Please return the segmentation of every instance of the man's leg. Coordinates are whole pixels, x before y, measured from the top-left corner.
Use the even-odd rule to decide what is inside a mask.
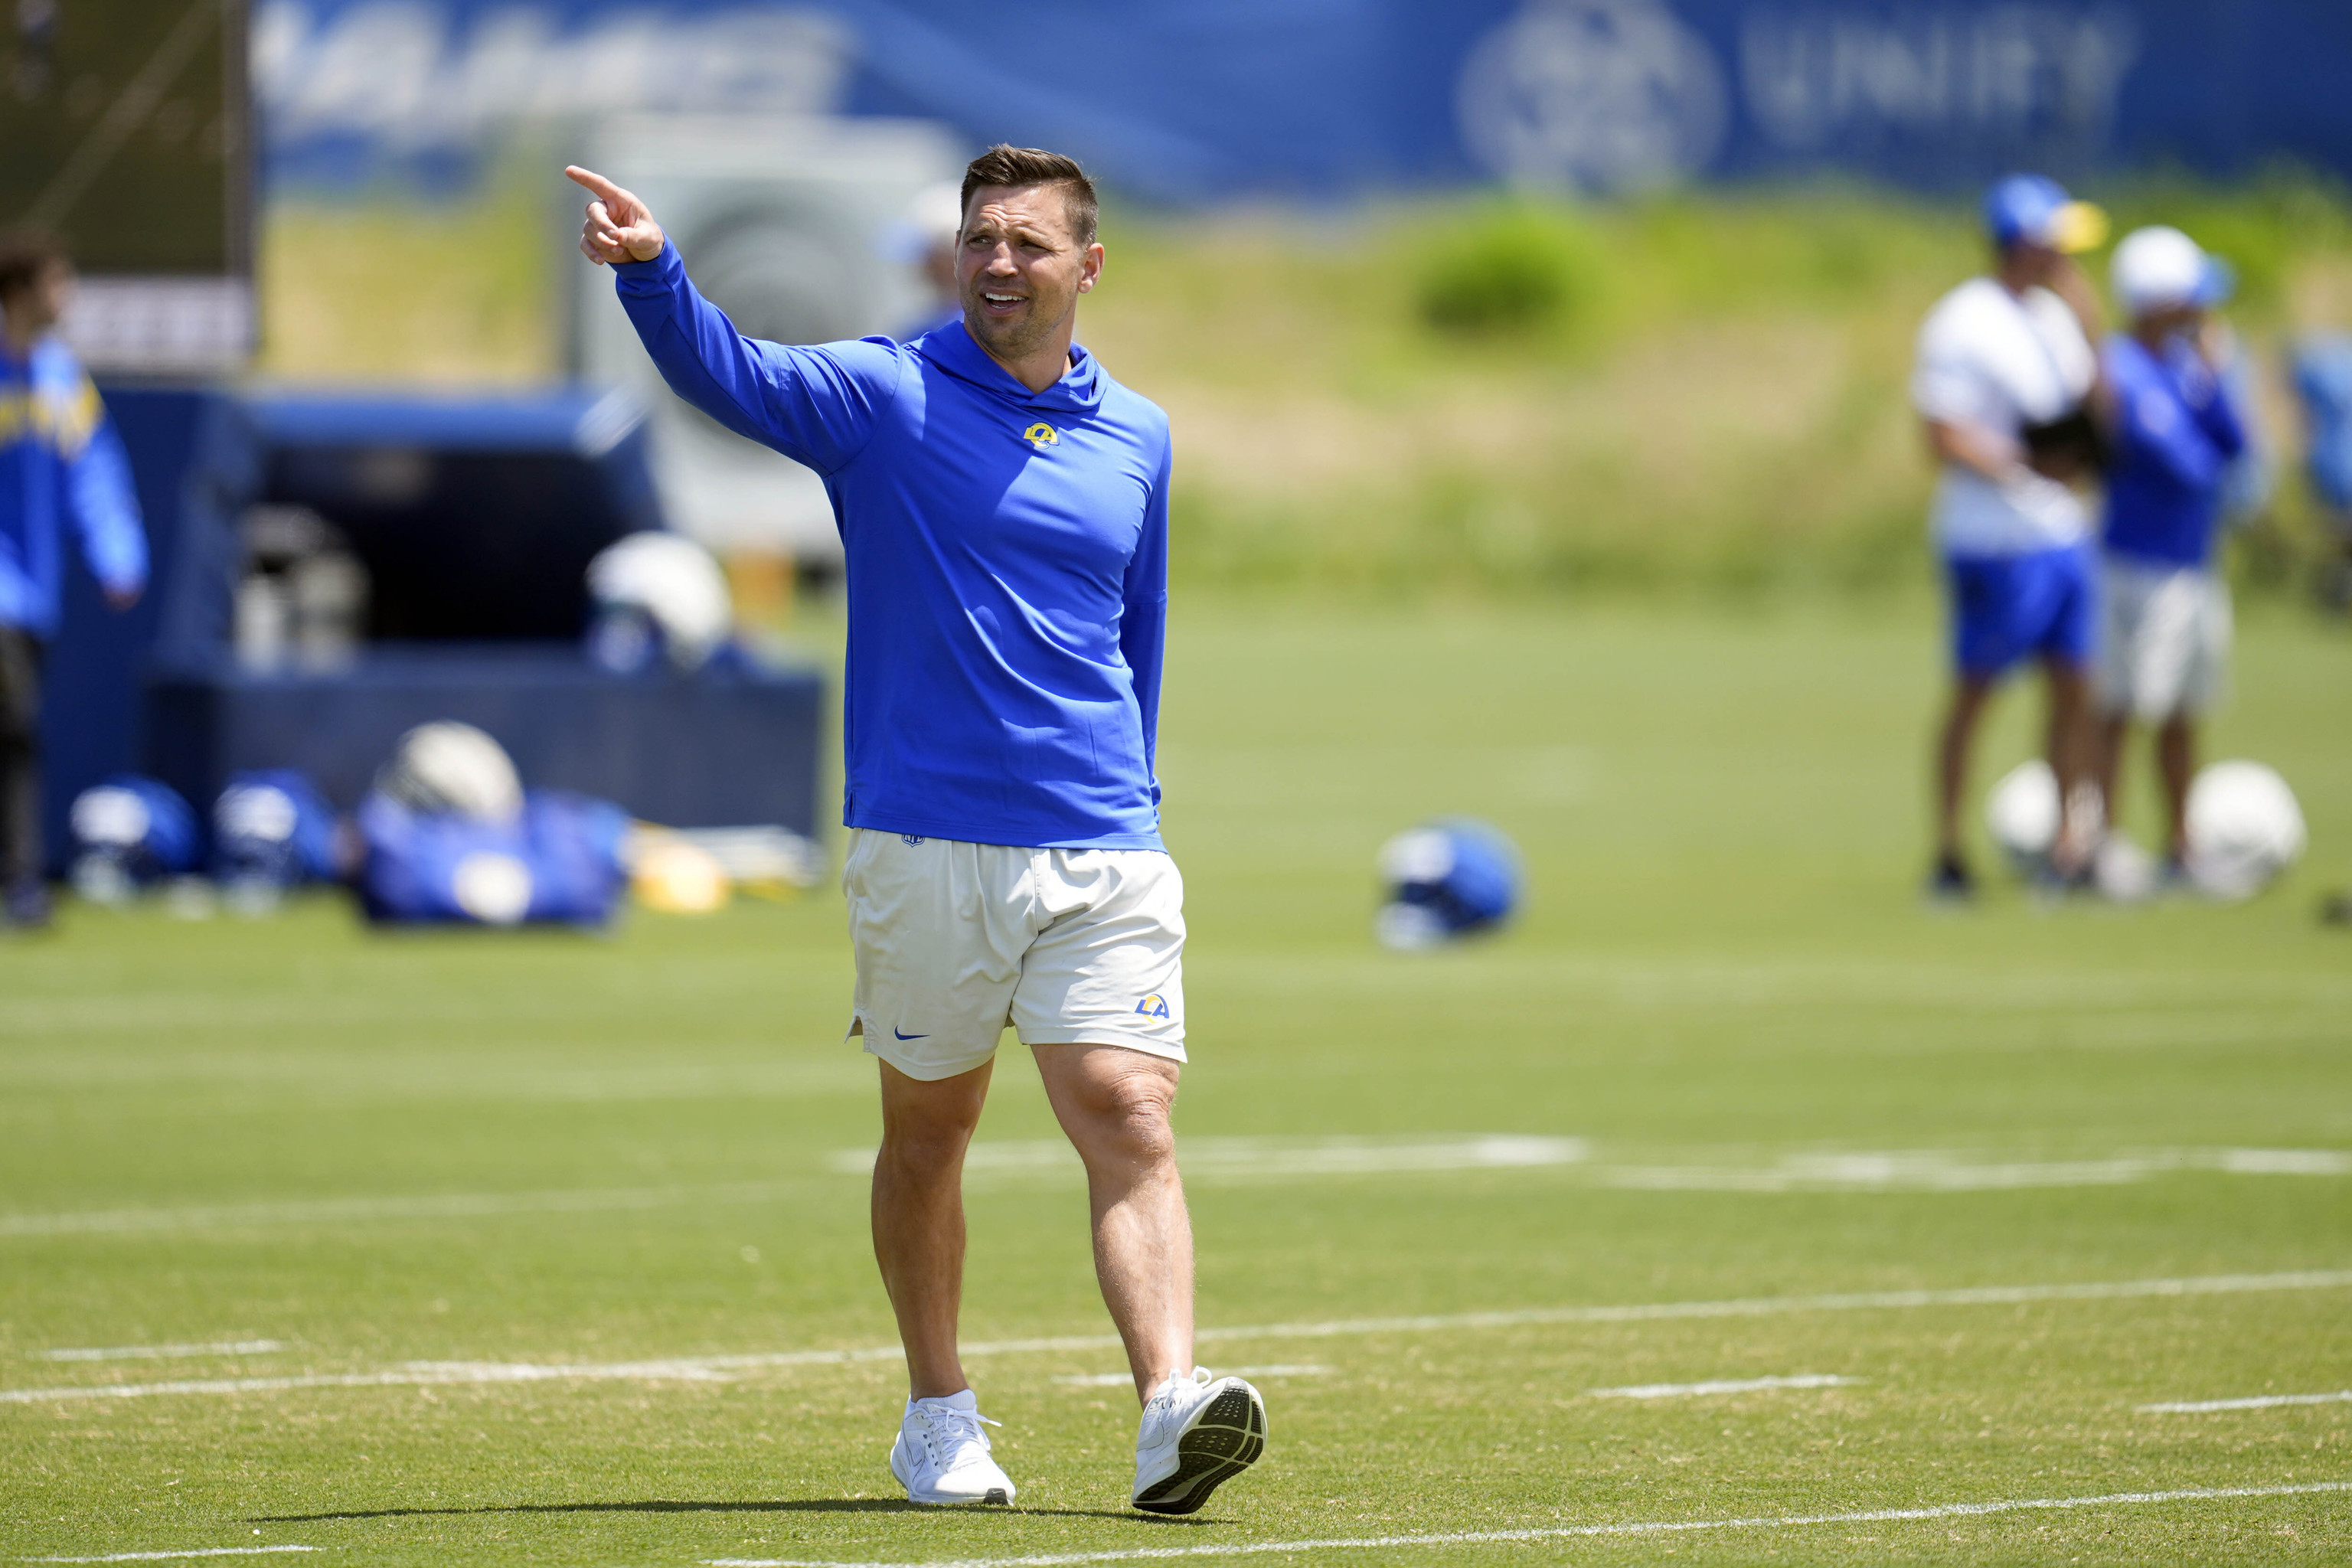
[[[37,895],[42,860],[39,773],[37,765],[40,645],[19,628],[0,626],[0,892],[14,901]]]
[[[2157,759],[2167,804],[2169,855],[2185,863],[2188,851],[2187,803],[2196,767],[2195,721],[2186,712],[2176,712],[2162,724],[2157,734]]]
[[[2119,815],[2121,805],[2119,790],[2124,758],[2129,737],[2130,717],[2128,710],[2116,710],[2099,719],[2095,727],[2095,778],[2107,821],[2112,824]]]
[[[1956,678],[1937,750],[1937,843],[1939,858],[1950,864],[1961,859],[1960,816],[1975,731],[1993,683],[1990,677],[1963,673]]]
[[[965,1153],[982,1110],[993,1061],[953,1078],[932,1081],[917,1079],[880,1061],[884,1135],[874,1170],[871,1211],[875,1250],[906,1351],[911,1398],[949,1396],[968,1387],[957,1350],[957,1330],[966,1241],[961,1177]]]
[[[2095,852],[2103,808],[2097,801],[2093,753],[2095,746],[2091,713],[2090,679],[2083,665],[2054,656],[2044,661],[2049,694],[2047,759],[2058,784],[2061,805],[2060,832],[2052,855],[2053,868],[2063,876],[2084,869]]]
[[[1171,1376],[1190,1375],[1193,1368],[1193,1258],[1192,1232],[1175,1156],[1171,1114],[1181,1067],[1177,1061],[1123,1047],[1083,1044],[1033,1047],[1052,1108],[1086,1166],[1088,1177],[1095,1261],[1104,1299],[1127,1350],[1139,1400]]]

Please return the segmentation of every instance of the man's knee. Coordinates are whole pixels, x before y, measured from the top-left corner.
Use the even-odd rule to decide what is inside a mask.
[[[1112,1160],[1124,1164],[1155,1164],[1172,1160],[1174,1148],[1171,1116],[1175,1088],[1172,1079],[1150,1058],[1143,1058],[1087,1078],[1076,1098],[1077,1125],[1073,1131],[1082,1156]]]

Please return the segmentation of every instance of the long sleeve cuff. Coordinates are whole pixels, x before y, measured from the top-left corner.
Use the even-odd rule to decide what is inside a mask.
[[[682,259],[675,246],[666,238],[663,251],[652,260],[610,264],[614,276],[616,289],[622,293],[648,294],[668,290],[684,274]]]

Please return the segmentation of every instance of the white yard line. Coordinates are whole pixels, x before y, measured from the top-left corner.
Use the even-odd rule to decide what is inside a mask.
[[[267,1226],[425,1218],[463,1218],[543,1213],[589,1213],[650,1209],[708,1202],[768,1203],[784,1200],[797,1191],[795,1183],[766,1182],[690,1186],[448,1194],[260,1203],[175,1208],[142,1208],[47,1214],[0,1215],[0,1237],[237,1229]]]
[[[1445,1332],[1494,1328],[1752,1317],[1812,1311],[1886,1310],[2344,1289],[2352,1286],[2352,1269],[2178,1278],[2121,1281],[1868,1292],[1637,1304],[1580,1306],[1200,1329],[1194,1337],[1203,1342],[1332,1338],[1393,1332]],[[564,1379],[720,1380],[730,1371],[897,1361],[903,1352],[891,1345],[690,1356],[609,1363],[412,1363],[386,1372],[0,1390],[0,1404],[182,1394],[226,1394],[311,1388],[529,1382]],[[960,1347],[965,1356],[1101,1350],[1122,1344],[1117,1334],[1102,1333],[981,1342]]]
[[[1833,1374],[1798,1374],[1735,1380],[1722,1380],[1677,1384],[1659,1384],[1592,1389],[1586,1391],[1588,1396],[1642,1400],[1787,1389],[1808,1389],[1859,1385],[1866,1380]]]
[[[2178,1502],[2278,1498],[2352,1491],[2352,1481],[2326,1481],[2262,1487],[2189,1489],[2070,1498],[2024,1499],[1812,1515],[1682,1521],[1650,1521],[1577,1526],[1427,1533],[1362,1538],[1333,1538],[948,1560],[887,1564],[866,1562],[735,1558],[705,1560],[710,1568],[1066,1568],[1095,1563],[1357,1550],[1530,1542],[1575,1539],[1972,1518],[2033,1510],[2062,1510]]]
[[[134,1552],[95,1556],[37,1556],[20,1559],[26,1562],[66,1563],[92,1563],[171,1560],[239,1555],[250,1555],[319,1552],[321,1548],[307,1545],[266,1545],[170,1551]]]
[[[2324,1393],[2253,1396],[2196,1402],[2174,1402],[2142,1405],[2136,1408],[2142,1413],[2189,1414],[2352,1403],[2352,1390]]]
[[[285,1348],[284,1342],[270,1339],[206,1343],[57,1349],[36,1352],[36,1359],[56,1362],[94,1362],[138,1359],[165,1359],[276,1353]]]
[[[2352,1177],[2352,1152],[2326,1150],[2190,1149],[2143,1151],[2102,1160],[1981,1162],[1938,1151],[1788,1155],[1764,1166],[1595,1164],[1584,1139],[1500,1134],[1442,1140],[1351,1138],[1298,1141],[1202,1138],[1185,1141],[1181,1156],[1188,1178],[1201,1184],[1235,1184],[1350,1175],[1547,1168],[1600,1185],[1640,1191],[1785,1194],[1850,1191],[1935,1193],[2125,1184],[2185,1170],[2242,1175]],[[794,1196],[796,1184],[778,1181],[685,1186],[329,1199],[0,1215],[0,1238],[235,1230],[273,1226],[646,1210],[698,1203],[773,1203]],[[967,1153],[967,1170],[982,1179],[1076,1180],[1083,1171],[1066,1142],[975,1142]],[[864,1175],[872,1170],[872,1150],[844,1150],[824,1163],[834,1173]]]
[[[1238,1376],[1245,1378],[1272,1378],[1331,1375],[1335,1368],[1319,1364],[1276,1364],[1270,1365],[1232,1367],[1216,1373],[1218,1376]],[[1072,1387],[1123,1387],[1132,1384],[1132,1373],[1121,1372],[1095,1374],[1056,1376],[1053,1380],[1056,1384]]]

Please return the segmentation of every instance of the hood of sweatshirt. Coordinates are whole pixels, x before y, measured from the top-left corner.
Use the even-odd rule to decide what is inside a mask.
[[[1032,392],[972,341],[960,318],[924,333],[913,345],[919,353],[942,371],[1021,409],[1087,416],[1100,406],[1108,379],[1087,350],[1073,342],[1070,366],[1057,382],[1041,391]]]

